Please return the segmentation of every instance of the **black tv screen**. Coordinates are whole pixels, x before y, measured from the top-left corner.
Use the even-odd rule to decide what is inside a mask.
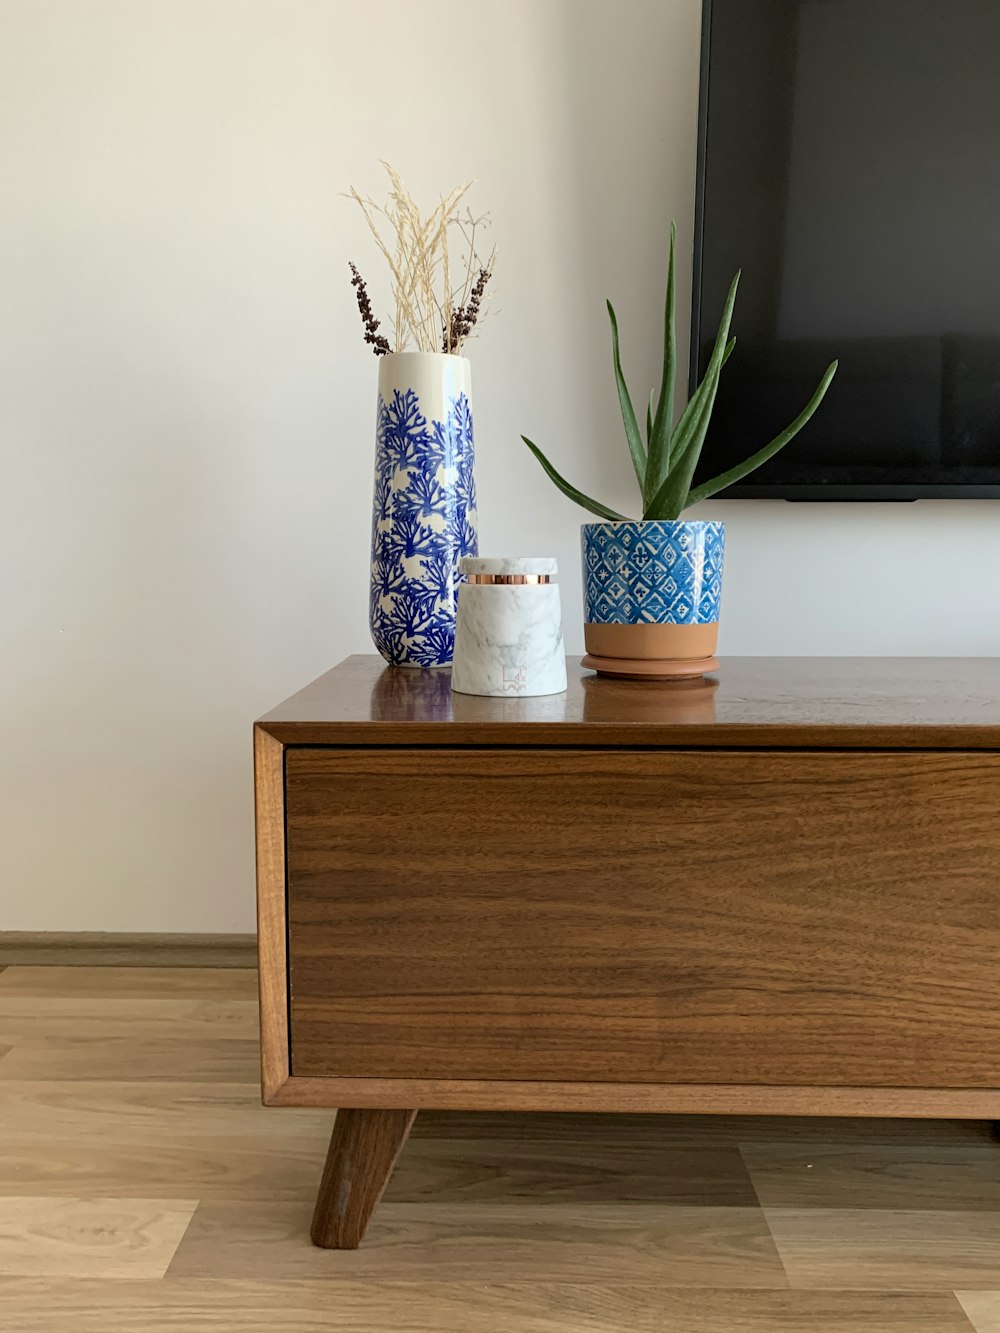
[[[725,495],[817,499],[912,499],[937,496],[1000,496],[1000,0],[705,0],[692,340],[692,382],[704,372],[731,277],[743,269],[733,328],[738,344],[722,375],[717,404],[696,482],[725,471],[777,435],[805,406],[829,361],[839,358],[839,371],[817,415],[785,449]]]

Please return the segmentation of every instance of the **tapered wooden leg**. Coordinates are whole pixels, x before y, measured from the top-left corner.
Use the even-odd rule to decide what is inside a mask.
[[[351,1249],[359,1247],[375,1208],[385,1188],[417,1114],[414,1110],[360,1109],[340,1109],[337,1113],[314,1212],[311,1233],[313,1243],[322,1248]]]

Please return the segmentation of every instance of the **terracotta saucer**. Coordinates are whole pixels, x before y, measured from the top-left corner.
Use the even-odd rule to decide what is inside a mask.
[[[719,668],[719,660],[713,656],[697,659],[651,660],[601,657],[589,654],[582,658],[581,666],[597,671],[600,675],[614,678],[656,680],[666,681],[697,677]]]

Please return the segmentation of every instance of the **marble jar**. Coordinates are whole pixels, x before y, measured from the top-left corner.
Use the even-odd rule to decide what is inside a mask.
[[[502,697],[523,697],[555,694],[566,690],[567,682],[556,559],[543,558],[494,558],[464,557],[459,564],[464,581],[459,588],[451,688],[458,693]]]

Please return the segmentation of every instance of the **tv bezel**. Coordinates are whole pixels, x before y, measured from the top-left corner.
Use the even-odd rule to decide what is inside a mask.
[[[752,473],[749,479],[717,493],[714,499],[775,499],[811,501],[913,501],[921,499],[1000,499],[1000,484],[988,483],[953,484],[909,483],[831,483],[782,484],[754,482]],[[699,381],[699,356],[701,341],[701,313],[704,225],[704,206],[710,85],[710,51],[714,0],[703,0],[700,61],[691,317],[688,392],[693,393]]]

